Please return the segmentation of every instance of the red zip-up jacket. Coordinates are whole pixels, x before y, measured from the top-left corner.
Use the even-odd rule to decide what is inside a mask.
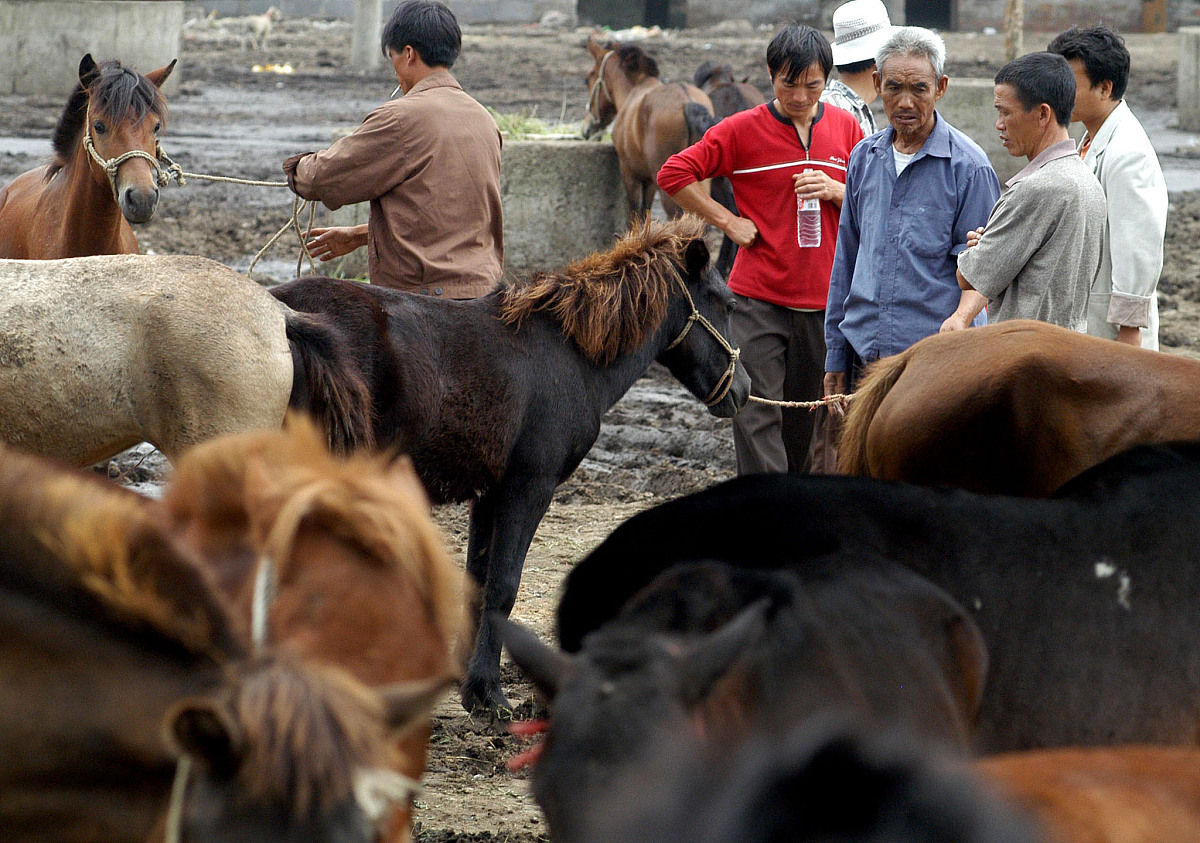
[[[737,294],[791,308],[825,309],[841,210],[831,202],[821,201],[822,234],[820,247],[800,248],[797,230],[797,203],[792,175],[808,169],[820,169],[844,184],[850,151],[864,135],[856,119],[845,110],[821,102],[811,130],[810,146],[806,150],[792,121],[778,113],[767,103],[730,116],[708,130],[700,141],[669,158],[658,172],[657,183],[669,195],[694,182],[721,175],[730,179],[740,215],[755,222],[759,234],[752,246],[740,249],[730,274],[729,287]]]

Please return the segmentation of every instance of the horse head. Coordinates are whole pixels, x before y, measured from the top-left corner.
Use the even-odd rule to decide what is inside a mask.
[[[337,665],[371,688],[407,681],[430,681],[457,676],[462,668],[455,647],[467,638],[463,576],[446,551],[442,536],[431,518],[428,498],[408,458],[390,460],[386,455],[356,454],[341,460],[330,453],[323,436],[306,417],[290,415],[283,430],[265,430],[215,439],[191,449],[181,458],[161,503],[173,528],[207,560],[224,588],[233,598],[256,646],[272,642],[306,658]],[[413,782],[423,774],[430,730],[427,724],[416,724],[395,740],[389,767]],[[407,828],[410,818],[406,804],[397,806],[390,821],[393,829]]]
[[[735,305],[734,296],[710,262],[709,249],[703,238],[703,224],[699,223],[690,234],[678,266],[680,273],[679,295],[675,297],[661,331],[672,333],[673,337],[658,358],[685,387],[704,402],[712,414],[721,417],[733,417],[749,399],[750,378],[739,360],[739,351],[730,340],[730,317]]]
[[[99,171],[99,177],[107,181],[125,219],[132,224],[145,223],[153,217],[165,175],[159,163],[161,150],[158,144],[158,136],[166,121],[166,102],[160,90],[174,68],[176,61],[143,75],[112,60],[97,65],[90,53],[82,58],[79,68],[79,89],[86,94],[81,141]]]
[[[390,822],[393,806],[407,805],[420,789],[414,781],[387,769],[388,733],[424,720],[448,684],[447,679],[401,685],[374,693],[339,671],[265,657],[242,665],[227,685],[211,696],[184,698],[168,713],[164,724],[165,740],[177,758],[176,776],[164,824],[164,843],[234,841],[336,841],[340,843],[373,843]]]
[[[606,79],[606,74],[610,73],[611,60],[620,45],[608,42],[599,42],[593,34],[588,40],[587,47],[595,62],[586,79],[588,94],[588,109],[582,131],[583,138],[589,139],[598,134],[613,121],[617,112],[617,107],[613,99],[610,84]]]

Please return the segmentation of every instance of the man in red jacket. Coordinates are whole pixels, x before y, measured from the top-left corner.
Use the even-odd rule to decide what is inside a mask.
[[[824,317],[848,161],[852,148],[864,135],[852,114],[819,101],[833,64],[831,47],[822,34],[810,27],[794,25],[781,29],[767,47],[767,61],[775,96],[772,101],[726,118],[708,131],[702,140],[668,159],[658,174],[658,185],[680,205],[722,230],[741,247],[728,280],[738,300],[730,326],[757,396],[779,400],[809,401],[821,397],[825,362]],[[813,423],[810,413],[751,402],[733,419],[738,474],[808,470]],[[726,176],[732,184],[739,215],[735,215],[710,198],[699,183],[714,176]]]

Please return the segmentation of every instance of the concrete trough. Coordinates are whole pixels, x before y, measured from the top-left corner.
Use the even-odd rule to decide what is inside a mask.
[[[137,2],[133,0],[0,0],[0,33],[4,33],[4,48],[0,52],[0,94],[68,96],[78,78],[80,58],[90,52],[97,61],[113,58],[144,73],[163,66],[180,56],[184,3],[180,0],[159,0],[155,2]],[[169,96],[174,92],[186,68],[177,67],[163,89]]]
[[[611,143],[558,139],[550,140],[505,140],[502,156],[501,193],[504,214],[505,272],[521,274],[535,270],[553,270],[593,252],[610,249],[616,236],[626,228],[627,206],[615,151]],[[356,204],[323,215],[328,225],[353,225],[367,222],[369,205]],[[361,248],[332,266],[349,278],[367,274],[366,250]]]

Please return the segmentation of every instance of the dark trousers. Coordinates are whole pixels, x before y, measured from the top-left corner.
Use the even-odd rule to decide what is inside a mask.
[[[741,350],[741,359],[751,379],[751,394],[774,400],[811,401],[820,398],[824,373],[824,311],[798,311],[739,295],[731,321],[731,334]],[[809,470],[809,454],[813,431],[814,415],[805,409],[784,409],[751,401],[734,418],[735,454],[738,474],[774,472],[799,472]]]

